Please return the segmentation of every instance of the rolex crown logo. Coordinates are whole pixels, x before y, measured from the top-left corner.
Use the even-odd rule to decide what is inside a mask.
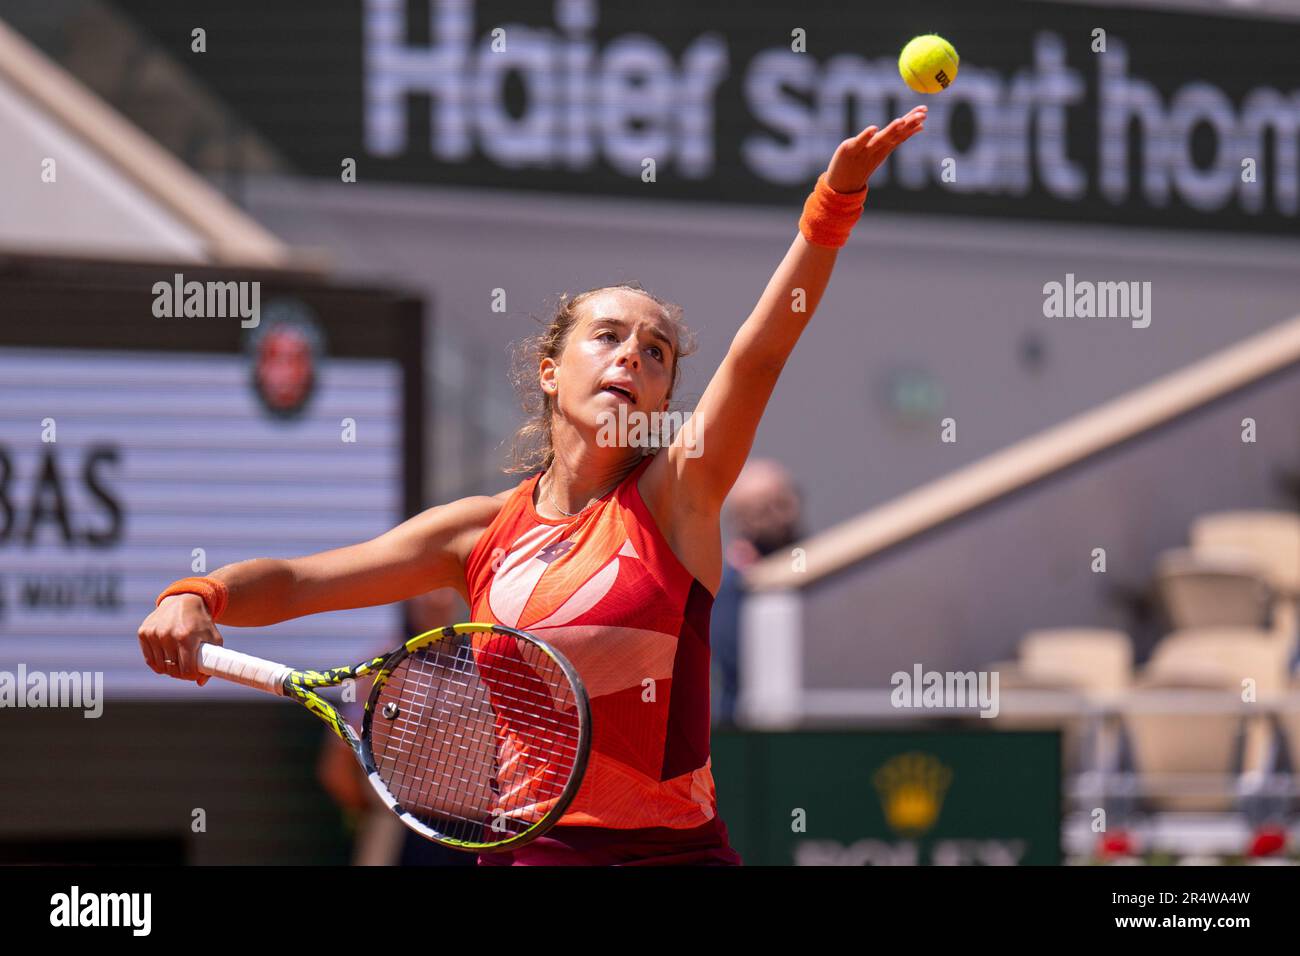
[[[909,752],[895,757],[884,764],[872,777],[881,800],[887,823],[893,830],[910,835],[918,835],[933,826],[940,812],[943,799],[952,777],[952,771],[940,763],[937,758],[920,752]]]

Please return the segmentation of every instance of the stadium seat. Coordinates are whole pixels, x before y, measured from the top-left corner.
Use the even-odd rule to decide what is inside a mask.
[[[1267,770],[1275,738],[1267,715],[1244,715],[1235,709],[1243,700],[1243,681],[1251,679],[1258,699],[1277,695],[1285,685],[1285,660],[1280,642],[1266,631],[1220,628],[1175,632],[1158,644],[1125,706],[1124,723],[1132,749],[1136,770],[1150,809],[1177,811],[1226,812],[1235,808],[1234,785],[1240,773]],[[1222,693],[1215,705],[1196,710],[1198,696],[1170,694],[1177,691]],[[1223,792],[1213,793],[1216,776],[1225,784]],[[1187,783],[1208,785],[1198,792]]]
[[[1227,549],[1250,554],[1263,571],[1265,579],[1275,593],[1272,629],[1288,646],[1288,663],[1294,668],[1300,648],[1300,514],[1284,511],[1259,510],[1226,512],[1204,515],[1193,522],[1190,534],[1193,550],[1218,553]]]
[[[1190,536],[1193,549],[1200,551],[1231,549],[1250,553],[1262,567],[1268,581],[1275,589],[1292,598],[1300,597],[1300,514],[1282,511],[1261,511],[1216,512],[1202,516],[1193,523]]]
[[[1175,631],[1158,642],[1143,672],[1143,683],[1149,687],[1151,681],[1161,681],[1163,686],[1177,686],[1169,682],[1187,677],[1193,682],[1187,686],[1198,686],[1199,678],[1204,675],[1208,686],[1219,686],[1241,693],[1243,679],[1253,679],[1258,694],[1276,694],[1286,685],[1288,677],[1286,668],[1288,648],[1282,636],[1273,630],[1221,627]]]
[[[1175,630],[1212,627],[1263,628],[1268,624],[1274,595],[1261,565],[1248,551],[1176,549],[1161,554],[1158,562],[1157,587]]]
[[[1004,691],[1041,691],[1060,695],[1060,713],[1017,712],[1014,695],[1004,700],[997,722],[999,729],[1012,730],[1049,729],[1062,731],[1062,769],[1067,776],[1096,768],[1099,729],[1088,710],[1090,704],[1123,690],[1131,682],[1132,644],[1126,632],[1106,629],[1057,628],[1031,631],[1021,641],[1018,660],[989,665],[999,673],[999,687]]]
[[[1130,685],[1132,678],[1133,643],[1125,632],[1112,629],[1088,628],[1051,628],[1032,631],[1026,634],[1020,643],[1020,666],[1026,674],[1040,681],[1058,681],[1089,694],[1107,694],[1121,691]]]

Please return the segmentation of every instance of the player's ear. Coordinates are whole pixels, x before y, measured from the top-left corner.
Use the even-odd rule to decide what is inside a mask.
[[[557,375],[558,366],[551,357],[542,358],[539,368],[539,381],[543,392],[547,395],[553,395],[558,387]]]

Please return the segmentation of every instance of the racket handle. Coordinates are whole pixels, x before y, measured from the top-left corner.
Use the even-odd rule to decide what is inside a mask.
[[[284,680],[291,673],[292,668],[211,643],[202,643],[200,647],[198,670],[203,673],[278,695],[284,696]]]

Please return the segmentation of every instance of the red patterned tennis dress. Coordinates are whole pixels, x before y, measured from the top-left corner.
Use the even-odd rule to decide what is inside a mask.
[[[541,472],[521,482],[467,557],[466,574],[473,620],[497,623],[527,631],[551,643],[571,661],[587,686],[592,714],[592,750],[581,787],[562,819],[544,836],[514,852],[481,854],[480,865],[740,865],[718,814],[709,757],[710,689],[709,619],[714,596],[679,562],[641,497],[637,482],[654,457],[648,456],[615,489],[571,519],[541,518],[532,501]]]

